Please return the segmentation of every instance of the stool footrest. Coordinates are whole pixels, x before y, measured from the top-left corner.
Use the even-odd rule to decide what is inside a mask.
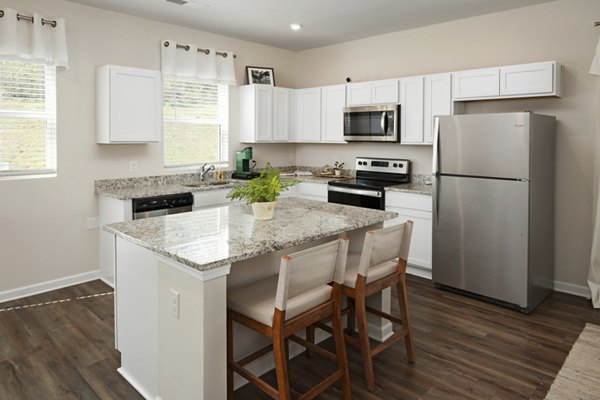
[[[337,363],[337,357],[335,354],[328,351],[306,340],[295,335],[292,335],[289,339],[320,355],[333,361]]]
[[[273,350],[273,348],[272,344],[270,344],[266,346],[237,361],[236,364],[241,365],[239,366],[244,366],[261,357],[266,354],[267,354]]]
[[[386,319],[392,322],[394,322],[398,324],[403,325],[403,323],[402,319],[396,317],[390,314],[384,312],[380,310],[367,306],[365,307],[366,311],[370,313]]]
[[[343,375],[343,370],[338,370],[332,374],[322,381],[316,386],[298,398],[298,400],[310,400],[316,397],[335,382],[341,379]]]
[[[241,366],[234,362],[229,363],[230,368],[243,377],[258,387],[264,392],[272,398],[276,400],[279,399],[279,391],[259,377],[253,374]]]

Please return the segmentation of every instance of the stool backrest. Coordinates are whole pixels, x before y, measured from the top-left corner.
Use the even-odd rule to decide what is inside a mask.
[[[367,277],[369,268],[394,259],[398,258],[405,261],[407,260],[412,234],[413,222],[409,220],[401,224],[389,227],[371,231],[366,233],[358,271],[360,275]]]
[[[332,282],[343,283],[345,272],[348,247],[348,238],[342,238],[337,240],[320,245],[282,257],[275,303],[275,307],[281,310],[285,310],[289,299],[313,289],[327,285]]]

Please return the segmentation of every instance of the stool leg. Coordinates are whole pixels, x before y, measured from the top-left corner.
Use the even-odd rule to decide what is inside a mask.
[[[283,327],[285,320],[285,312],[276,309],[273,320],[273,333],[272,337],[273,343],[273,354],[274,358],[279,397],[280,400],[291,400],[288,375],[286,355],[286,349],[285,340],[283,332]]]
[[[338,300],[334,304],[334,313],[332,317],[332,325],[338,363],[339,368],[341,369],[343,374],[342,379],[342,388],[344,400],[350,400],[351,396],[348,365],[344,340],[344,334],[341,319],[341,308]]]
[[[357,293],[356,303],[356,315],[359,333],[359,339],[363,362],[367,389],[372,392],[375,390],[374,376],[368,331],[366,308],[364,293]]]
[[[399,301],[399,307],[403,324],[403,328],[405,329],[407,333],[405,337],[405,342],[407,354],[407,358],[410,363],[415,363],[415,359],[413,345],[411,330],[411,326],[408,311],[408,307],[406,286],[406,282],[404,278],[401,278],[397,285],[397,293]]]
[[[306,328],[306,340],[310,343],[314,344],[315,342],[315,328],[314,326],[310,326]],[[312,351],[307,347],[305,351],[305,353],[306,357],[311,358],[312,356]]]
[[[232,330],[233,328],[233,324],[232,320],[228,314],[227,319],[227,400],[233,400],[233,370],[231,366],[233,362],[233,334]]]
[[[355,303],[353,298],[349,297],[347,297],[348,304],[347,325],[347,333],[348,335],[353,336],[355,332]]]

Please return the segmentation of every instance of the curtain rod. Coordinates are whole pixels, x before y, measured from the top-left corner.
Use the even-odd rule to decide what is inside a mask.
[[[23,20],[28,21],[33,23],[34,21],[34,17],[32,16],[28,16],[20,14],[17,14],[17,20],[19,21]],[[52,25],[50,26],[55,27],[57,26],[57,22],[53,20],[48,20],[41,18],[42,25]],[[0,18],[4,17],[5,14],[3,10],[0,10]]]
[[[178,44],[177,43],[176,48],[181,49],[188,51],[190,50],[190,46],[188,45],[182,45]],[[206,55],[210,54],[210,50],[208,49],[204,49],[198,48],[197,51],[205,53]],[[222,56],[227,59],[227,53],[223,52],[216,51],[215,53],[218,55]],[[164,44],[165,48],[169,46],[169,42],[167,40]],[[236,56],[234,53],[233,58],[237,58],[237,54]]]

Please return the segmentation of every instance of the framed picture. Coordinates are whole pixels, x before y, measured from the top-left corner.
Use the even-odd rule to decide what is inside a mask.
[[[246,68],[248,80],[248,84],[265,84],[275,86],[274,75],[274,69],[267,67],[261,67],[247,66]]]

